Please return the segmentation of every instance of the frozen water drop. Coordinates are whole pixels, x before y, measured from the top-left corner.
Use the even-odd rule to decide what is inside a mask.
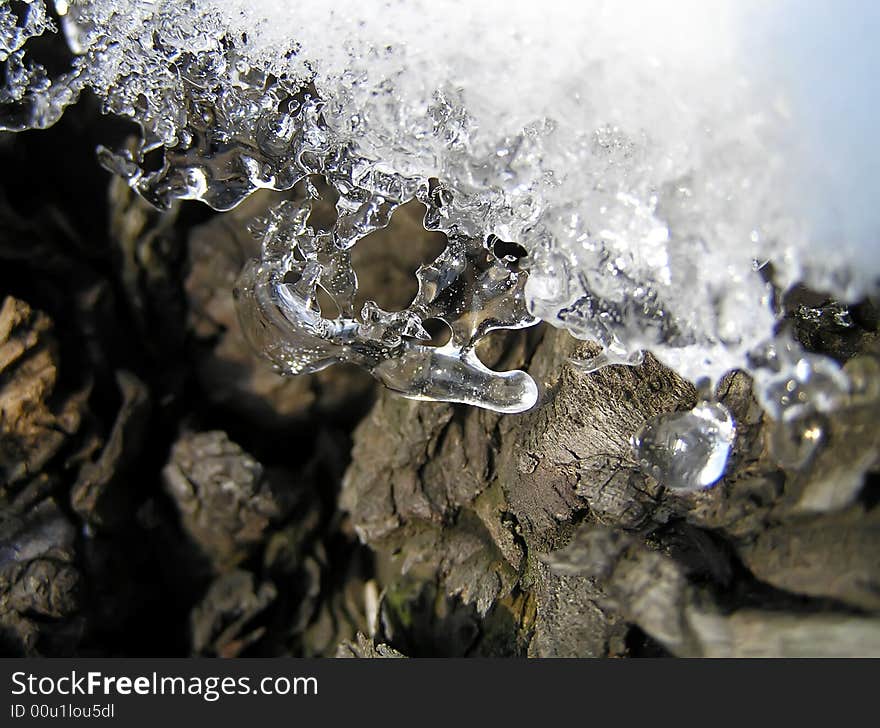
[[[723,404],[703,400],[688,412],[662,414],[649,421],[633,439],[637,459],[644,469],[662,483],[673,489],[690,491],[708,487],[716,483],[723,475],[735,437],[736,431],[732,416]]]
[[[793,421],[781,421],[773,423],[769,432],[770,451],[778,464],[785,468],[794,469],[801,469],[809,463],[827,440],[828,422],[827,418],[820,413],[811,413]]]
[[[790,339],[780,338],[764,347],[754,358],[753,365],[755,384],[755,393],[764,410],[776,421],[793,422],[815,412],[830,412],[844,403],[850,390],[850,381],[843,369],[833,359],[804,351],[800,345]]]

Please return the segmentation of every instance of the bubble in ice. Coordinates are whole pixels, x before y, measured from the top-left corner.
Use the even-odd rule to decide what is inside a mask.
[[[688,412],[662,414],[647,422],[635,437],[633,443],[638,462],[644,470],[665,485],[673,489],[687,491],[699,490],[713,485],[723,476],[736,433],[734,421],[728,409],[721,403],[703,400]]]

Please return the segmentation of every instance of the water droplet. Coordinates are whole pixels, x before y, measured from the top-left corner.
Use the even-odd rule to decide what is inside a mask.
[[[736,430],[732,416],[725,406],[716,402],[700,401],[695,408],[687,412],[662,414],[649,421],[633,439],[637,460],[648,473],[670,488],[689,491],[712,486],[722,477],[735,439]]]
[[[780,421],[772,424],[769,433],[769,446],[774,459],[782,467],[796,470],[804,468],[825,443],[827,439],[828,422],[826,417],[820,413],[812,413],[793,421]]]

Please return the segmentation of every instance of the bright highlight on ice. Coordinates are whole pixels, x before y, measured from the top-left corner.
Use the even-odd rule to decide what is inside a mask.
[[[602,355],[575,364],[587,372],[608,364],[637,363],[646,349],[691,381],[716,383],[732,368],[753,373],[761,402],[775,419],[796,422],[845,396],[849,384],[835,363],[803,352],[778,329],[773,291],[802,281],[844,300],[878,290],[880,210],[873,202],[880,156],[869,135],[878,106],[863,78],[878,63],[870,29],[880,14],[857,3],[784,3],[768,10],[752,2],[407,2],[293,2],[265,0],[113,1],[56,2],[54,20],[42,2],[0,2],[0,58],[6,65],[6,86],[0,90],[0,128],[17,130],[50,126],[84,89],[92,89],[110,112],[135,119],[144,134],[137,152],[101,149],[100,160],[156,206],[193,198],[224,211],[260,188],[287,189],[307,177],[307,199],[278,207],[262,227],[263,257],[246,268],[238,289],[242,322],[255,345],[285,373],[311,372],[340,361],[355,362],[405,396],[467,403],[503,412],[526,411],[540,394],[525,372],[494,372],[475,356],[477,341],[492,330],[522,328],[542,320],[603,346]],[[405,311],[385,312],[373,303],[354,309],[357,280],[347,252],[370,232],[387,225],[394,208],[415,198],[426,204],[425,225],[448,235],[448,250],[419,272],[419,294]],[[656,470],[659,448],[680,452],[681,487],[705,487],[721,477],[736,429],[721,404],[703,402],[690,415],[647,427],[639,438],[641,452]],[[69,71],[53,79],[28,56],[27,41],[60,25],[75,56]],[[329,229],[317,229],[310,217],[320,180],[332,187],[337,215]],[[447,345],[431,347],[426,320],[442,319],[453,333]],[[517,242],[528,252],[524,260],[496,254],[494,240]],[[328,321],[317,306],[319,288],[334,298],[340,316]],[[163,168],[145,172],[142,155],[162,146]],[[813,47],[833,49],[819,61],[805,51]],[[848,114],[842,119],[827,111],[831,103]]]

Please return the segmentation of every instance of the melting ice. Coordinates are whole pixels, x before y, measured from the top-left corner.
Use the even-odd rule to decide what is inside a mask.
[[[716,381],[734,367],[754,373],[764,407],[782,421],[821,411],[846,386],[835,363],[792,350],[790,340],[778,336],[771,284],[783,289],[800,280],[845,300],[878,290],[880,210],[875,203],[880,150],[873,140],[877,101],[868,97],[879,66],[876,34],[880,12],[864,3],[717,2],[565,2],[414,0],[405,2],[242,0],[57,0],[50,9],[40,0],[0,0],[0,59],[6,71],[0,93],[0,130],[49,127],[85,88],[97,93],[107,112],[133,118],[143,131],[135,150],[99,150],[100,161],[158,207],[179,199],[199,199],[219,210],[231,209],[258,188],[288,189],[301,180],[320,177],[338,193],[335,222],[329,232],[310,228],[307,215],[313,198],[274,210],[263,230],[263,256],[247,268],[238,287],[241,317],[254,344],[285,373],[313,371],[338,361],[354,361],[406,396],[463,402],[510,413],[532,407],[538,390],[525,372],[494,372],[478,362],[473,347],[490,330],[529,326],[540,319],[604,346],[601,354],[581,367],[638,362],[645,349],[690,380]],[[425,226],[448,235],[449,249],[419,272],[419,294],[404,312],[386,312],[372,304],[353,310],[356,279],[347,258],[349,249],[371,231],[388,224],[392,210],[415,197],[426,205]],[[688,450],[687,462],[669,465],[672,481],[704,485],[722,469],[733,430],[717,404],[703,403],[692,413],[649,426],[640,439]],[[70,69],[53,79],[28,53],[28,39],[61,28],[74,55]],[[517,267],[493,253],[494,238],[518,242],[529,254]],[[427,347],[424,323],[439,318],[454,332],[446,347]],[[315,310],[318,287],[333,297],[341,316],[327,321]],[[146,171],[143,156],[160,147],[165,153],[162,168]]]

